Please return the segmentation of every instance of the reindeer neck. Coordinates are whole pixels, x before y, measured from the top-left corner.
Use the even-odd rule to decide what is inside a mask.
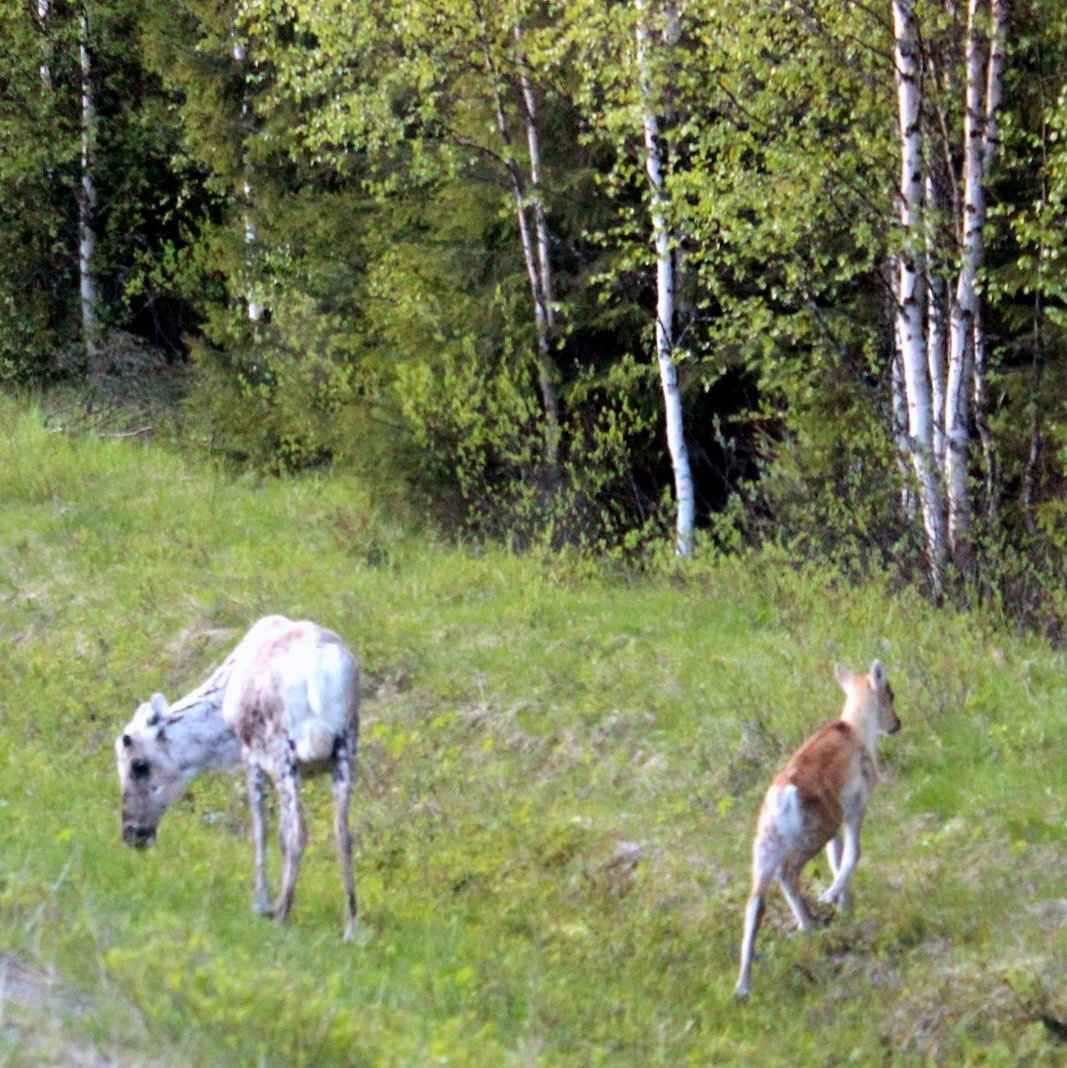
[[[172,752],[184,772],[191,778],[202,770],[231,768],[239,764],[241,752],[239,741],[222,718],[221,711],[224,693],[231,673],[234,659],[232,654],[203,684],[175,702],[166,714],[164,721]]]

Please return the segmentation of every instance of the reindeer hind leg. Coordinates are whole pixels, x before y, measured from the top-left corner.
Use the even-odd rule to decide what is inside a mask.
[[[355,753],[355,739],[351,735],[345,739],[338,739],[334,752],[332,770],[332,788],[335,812],[334,823],[336,846],[346,900],[346,919],[343,937],[345,942],[352,941],[357,913],[357,903],[352,864],[352,841],[348,816],[352,788]]]
[[[275,782],[278,795],[280,814],[280,836],[283,854],[283,868],[280,888],[274,911],[275,920],[280,923],[286,920],[291,909],[299,867],[307,841],[307,835],[299,793],[299,774],[294,764],[289,760],[283,766]]]
[[[251,831],[254,855],[255,883],[253,908],[259,914],[269,916],[273,914],[266,881],[266,837],[264,791],[264,777],[262,769],[246,758],[245,768],[251,818]]]

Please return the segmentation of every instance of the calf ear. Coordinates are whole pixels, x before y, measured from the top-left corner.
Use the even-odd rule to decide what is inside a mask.
[[[881,688],[886,683],[886,675],[885,670],[880,660],[876,659],[872,663],[870,671],[870,678],[875,687]]]
[[[840,687],[847,692],[850,689],[855,677],[852,671],[847,668],[840,665],[835,665],[835,677]]]

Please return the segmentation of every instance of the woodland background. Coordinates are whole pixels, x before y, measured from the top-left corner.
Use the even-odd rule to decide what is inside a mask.
[[[876,3],[316,0],[227,2],[0,0],[0,1010],[0,1064],[507,1065],[1062,1064],[1067,1025],[1064,777],[1067,184],[1067,8],[1061,0]],[[253,918],[242,777],[203,776],[167,817],[153,852],[121,847],[113,743],[122,723],[156,689],[175,697],[201,682],[257,616],[277,611],[330,624],[350,642],[365,667],[356,825],[362,934],[342,952],[328,783],[306,784],[311,837],[290,925]],[[798,939],[780,895],[770,901],[753,998],[741,1009],[733,996],[754,818],[772,770],[841,702],[830,667],[879,657],[888,666],[904,728],[880,748],[884,780],[870,812],[853,913]]]
[[[330,465],[358,472],[386,496],[467,537],[604,554],[662,546],[672,520],[682,553],[771,541],[854,570],[880,568],[962,604],[982,600],[1058,639],[1063,618],[1067,284],[1067,7],[1053,0],[863,3],[523,0],[499,4],[452,0],[254,0],[241,4],[3,0],[0,11],[0,380],[8,390],[46,389],[53,425],[163,434],[236,465],[281,474]]]

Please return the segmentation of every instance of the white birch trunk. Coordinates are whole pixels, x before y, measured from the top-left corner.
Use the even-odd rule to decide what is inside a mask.
[[[517,60],[521,90],[525,109],[530,176],[528,195],[533,210],[537,242],[538,264],[540,283],[540,297],[543,302],[545,321],[550,331],[555,324],[554,289],[550,253],[550,247],[544,199],[540,145],[537,117],[536,99],[529,73],[529,65],[523,46],[523,29],[517,13],[514,32],[517,48]]]
[[[482,51],[494,104],[496,124],[503,148],[503,156],[514,203],[524,261],[529,281],[534,312],[538,381],[545,421],[544,463],[551,482],[558,482],[559,474],[560,417],[551,350],[549,301],[543,289],[543,277],[539,265],[527,212],[525,184],[517,161],[503,98],[502,80],[496,66],[485,30],[486,23],[482,5],[475,3],[475,12],[483,30]],[[544,256],[547,265],[547,233],[546,229]]]
[[[538,329],[538,345],[545,380],[542,385],[543,397],[547,388],[551,392],[552,415],[547,428],[552,439],[547,442],[546,461],[555,478],[559,461],[559,426],[558,403],[550,370],[552,364],[550,348],[555,325],[554,289],[547,222],[544,204],[541,155],[535,96],[523,47],[522,25],[517,4],[514,31],[520,87],[525,109],[530,178],[525,197],[518,193],[523,202],[529,200],[532,208],[537,246],[537,263],[536,280],[533,284],[533,300],[538,307],[535,313],[535,324]]]
[[[81,171],[77,195],[79,246],[79,289],[83,338],[91,372],[94,371],[99,339],[98,300],[95,278],[96,262],[96,246],[93,225],[96,200],[96,190],[93,174],[97,127],[97,118],[90,46],[90,29],[88,13],[83,4],[79,18],[79,56],[81,103],[80,109]]]
[[[900,500],[902,509],[912,523],[918,522],[919,515],[916,496],[913,486],[913,475],[909,442],[908,407],[905,389],[899,334],[896,334],[897,340],[891,366],[891,394],[893,429],[893,435],[902,477]]]
[[[239,140],[240,166],[242,177],[240,187],[244,246],[243,283],[247,319],[254,324],[261,322],[266,309],[259,298],[259,287],[256,279],[257,271],[256,267],[258,235],[253,213],[253,187],[244,158],[245,154],[243,144],[250,111],[246,98],[242,95]],[[232,49],[232,57],[239,66],[244,64],[247,57],[247,47],[239,40],[235,40]]]
[[[677,512],[676,523],[676,554],[683,557],[692,556],[695,519],[695,498],[683,423],[683,413],[674,352],[673,330],[674,310],[674,280],[670,235],[667,222],[659,128],[653,105],[647,53],[648,33],[644,22],[645,0],[635,0],[638,17],[636,32],[643,128],[646,154],[646,169],[650,182],[650,203],[657,268],[656,350],[664,401],[667,437],[674,476]]]
[[[941,589],[946,552],[946,544],[939,479],[933,450],[934,422],[924,331],[919,257],[923,241],[922,201],[924,185],[920,118],[921,102],[917,28],[911,0],[894,0],[895,52],[901,150],[900,220],[906,244],[899,257],[896,282],[896,336],[899,344],[908,414],[908,448],[913,466],[924,530],[929,573],[934,589]]]
[[[983,230],[985,215],[984,168],[987,119],[983,98],[985,83],[985,56],[984,41],[979,22],[984,0],[969,0],[966,39],[966,94],[964,144],[964,181],[961,264],[951,310],[949,361],[946,394],[946,429],[947,447],[945,473],[951,550],[958,567],[968,568],[972,558],[971,536],[972,496],[968,481],[971,430],[970,421],[970,404],[977,376],[978,356],[975,348],[976,330],[981,333],[979,300],[976,284],[984,253]]]
[[[52,86],[50,39],[51,7],[51,0],[37,0],[37,16],[42,35],[42,58],[39,67],[39,74],[43,87],[47,90],[51,90]]]
[[[985,119],[982,149],[982,181],[987,181],[992,169],[999,140],[998,114],[1003,95],[1003,77],[1009,13],[1007,0],[992,0],[991,10],[992,26],[986,75],[985,102]],[[976,426],[980,437],[985,475],[986,513],[989,524],[994,524],[997,516],[996,484],[997,480],[997,461],[988,419],[986,393],[988,353],[984,322],[984,304],[980,298],[976,301],[972,343],[974,356],[973,400]]]
[[[943,471],[945,451],[945,426],[944,422],[947,354],[947,288],[942,271],[943,266],[938,255],[938,224],[947,216],[948,208],[944,192],[928,164],[926,180],[925,221],[926,254],[925,259],[926,303],[926,337],[927,365],[930,383],[933,426],[932,447],[935,467]]]

